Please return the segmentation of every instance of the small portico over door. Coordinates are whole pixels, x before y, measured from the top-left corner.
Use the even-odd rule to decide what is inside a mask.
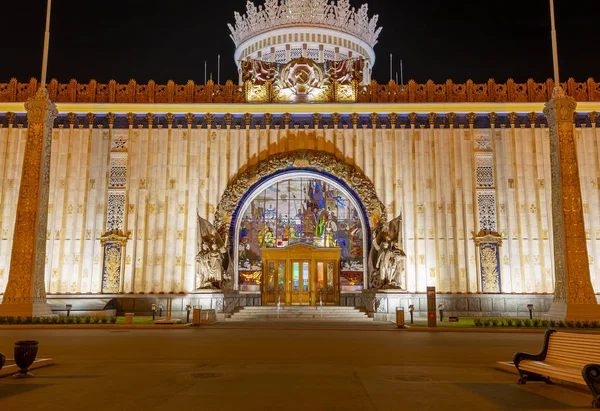
[[[279,303],[283,305],[339,305],[339,272],[341,249],[337,248],[319,248],[304,244],[296,244],[285,248],[268,248],[262,249],[263,269],[262,301],[264,305],[275,305]]]

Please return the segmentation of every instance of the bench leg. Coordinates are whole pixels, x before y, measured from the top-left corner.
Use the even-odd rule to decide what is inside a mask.
[[[547,384],[552,385],[553,383],[550,379],[550,377],[545,377],[539,374],[534,373],[520,370],[518,370],[520,374],[520,377],[518,381],[518,384],[523,385],[527,383],[528,382],[532,382],[536,381],[543,382]]]
[[[596,364],[589,364],[584,367],[582,371],[582,375],[592,393],[594,398],[592,404],[592,408],[600,409],[600,365]]]

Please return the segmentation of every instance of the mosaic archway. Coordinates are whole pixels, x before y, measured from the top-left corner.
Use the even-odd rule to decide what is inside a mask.
[[[352,193],[357,197],[367,216],[370,229],[374,231],[388,220],[385,207],[378,197],[374,185],[366,175],[359,169],[342,161],[334,155],[323,151],[303,150],[297,150],[273,155],[253,166],[238,176],[228,187],[222,197],[215,214],[215,226],[219,232],[225,235],[230,235],[232,222],[235,218],[240,206],[244,201],[246,196],[266,179],[283,172],[295,170],[315,171],[332,177],[342,183]]]
[[[315,151],[302,150],[272,156],[243,173],[230,185],[217,210],[215,221],[220,232],[230,238],[236,268],[234,283],[247,291],[258,291],[262,270],[262,250],[291,247],[300,243],[318,249],[330,249],[335,246],[340,252],[340,283],[343,289],[355,291],[366,285],[366,262],[370,241],[370,233],[378,228],[386,219],[385,207],[378,199],[372,183],[362,172],[327,153]]]

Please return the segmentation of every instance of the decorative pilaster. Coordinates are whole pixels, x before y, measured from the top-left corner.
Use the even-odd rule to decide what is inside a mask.
[[[577,105],[574,99],[567,96],[561,87],[554,88],[552,99],[547,103],[544,112],[549,121],[550,133],[552,184],[552,204],[555,270],[555,293],[554,302],[548,314],[549,317],[563,320],[600,320],[600,307],[597,302],[591,282],[590,275],[578,164],[574,135],[573,118]]]
[[[500,256],[500,248],[502,245],[502,237],[498,232],[487,230],[482,230],[474,236],[474,240],[477,252],[479,263],[479,269],[481,277],[481,293],[502,293],[501,285]]]
[[[0,309],[0,316],[19,316],[24,317],[33,316],[52,315],[51,308],[47,303],[44,279],[45,271],[46,241],[48,210],[51,150],[53,123],[58,114],[57,107],[50,101],[46,88],[40,88],[34,97],[29,99],[25,104],[29,124],[18,201],[8,282]]]
[[[101,245],[104,251],[104,256],[102,278],[102,292],[106,294],[109,293],[115,294],[123,291],[122,286],[123,282],[125,251],[128,238],[121,230],[109,231],[101,237]]]
[[[129,132],[128,136],[118,135],[114,132],[114,124],[116,117],[113,112],[108,114],[110,146],[109,161],[108,186],[105,233],[101,238],[101,243],[103,250],[103,260],[101,292],[107,294],[120,293],[124,291],[124,283],[123,279],[125,250],[128,237],[125,233],[127,225],[126,217],[127,197],[128,167],[129,159],[128,154],[129,142],[133,133],[133,129],[137,116],[133,113],[127,113],[126,118],[129,125]],[[155,117],[151,112],[145,116],[151,133],[151,131]]]

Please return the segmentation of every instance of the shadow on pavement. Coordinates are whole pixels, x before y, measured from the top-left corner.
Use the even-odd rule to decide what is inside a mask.
[[[459,383],[458,386],[475,394],[479,395],[503,408],[512,409],[574,409],[572,405],[566,404],[526,390],[519,386],[515,385],[492,383]]]
[[[19,384],[1,385],[0,383],[0,399],[5,399],[12,396],[22,394],[26,394],[37,389],[47,387],[53,384]]]

